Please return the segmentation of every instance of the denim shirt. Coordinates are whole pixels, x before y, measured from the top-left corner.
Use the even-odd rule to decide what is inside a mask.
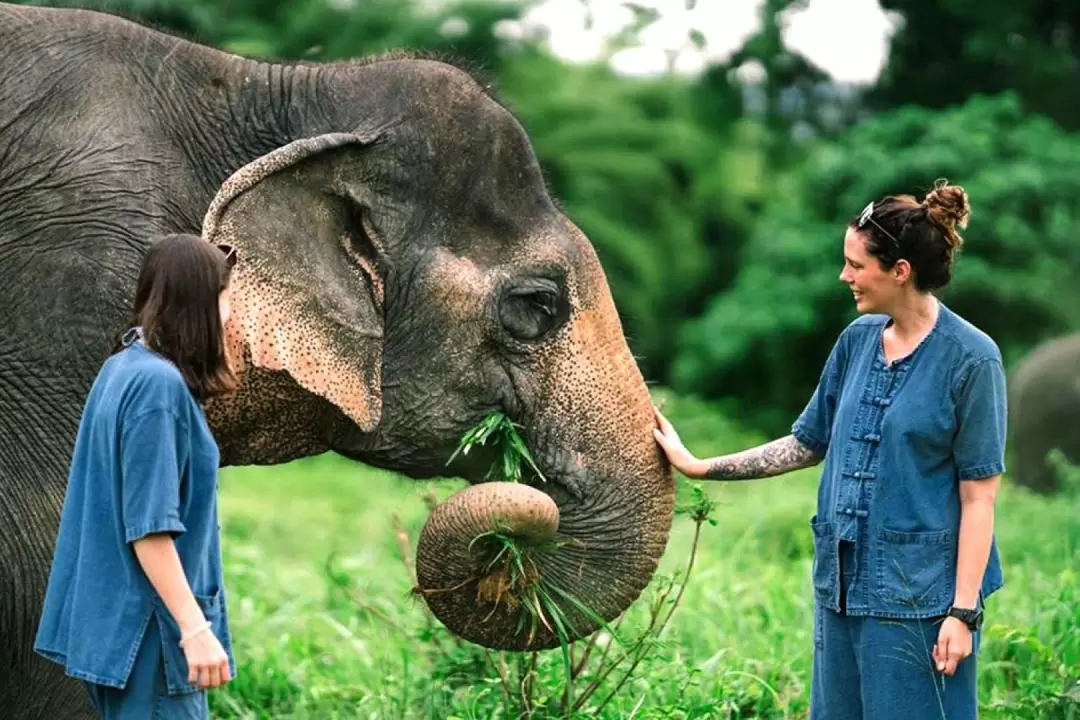
[[[35,650],[46,658],[65,666],[68,676],[123,689],[152,617],[160,633],[168,692],[176,694],[197,690],[187,679],[188,671],[177,624],[141,568],[131,543],[152,533],[171,533],[195,599],[228,655],[231,673],[235,672],[225,601],[217,509],[218,447],[208,427],[202,407],[188,389],[177,367],[128,334],[125,348],[105,361],[88,394],[76,439]]]
[[[825,455],[816,511],[810,522],[814,540],[813,583],[817,602],[839,611],[838,550],[841,539],[855,543],[855,573],[845,601],[848,614],[898,618],[929,618],[945,614],[955,594],[960,516],[959,484],[1003,473],[1006,432],[1006,384],[1000,351],[991,338],[939,302],[939,317],[930,333],[911,354],[890,364],[884,357],[882,334],[890,318],[882,315],[862,315],[845,329],[833,347],[811,400],[792,427],[792,434],[805,446]],[[981,582],[980,602],[1004,585],[996,541],[992,539],[989,560]]]

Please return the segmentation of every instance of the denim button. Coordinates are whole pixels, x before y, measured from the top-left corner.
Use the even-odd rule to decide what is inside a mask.
[[[880,435],[873,433],[867,433],[863,439],[870,442],[877,442],[881,439]]]
[[[855,516],[860,518],[864,518],[868,517],[868,511],[864,510],[855,510],[854,513]]]

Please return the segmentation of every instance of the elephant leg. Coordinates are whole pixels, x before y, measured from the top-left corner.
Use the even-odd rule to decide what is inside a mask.
[[[0,675],[0,716],[12,720],[90,719],[96,717],[81,682],[65,675],[63,667],[42,657],[32,650],[50,565],[36,561],[29,567],[23,563],[13,564],[9,553],[4,558],[0,575],[0,597],[5,611],[0,616],[0,634],[4,639],[0,652],[0,666],[6,669]],[[5,528],[11,528],[6,517],[0,520],[0,545],[7,545],[11,537]],[[6,510],[11,505],[0,503]]]
[[[12,675],[3,682],[10,690],[14,690],[14,699],[10,704],[6,704],[4,717],[17,720],[92,720],[98,717],[89,702],[85,688],[80,681],[65,675],[62,666],[33,654],[23,660]],[[32,637],[27,641],[32,643]]]
[[[0,717],[10,720],[90,719],[95,716],[82,683],[65,675],[63,667],[44,658],[32,651],[52,560],[52,553],[63,501],[69,452],[65,432],[77,418],[75,412],[54,412],[46,419],[41,411],[0,415],[0,523],[0,696]],[[40,428],[49,428],[57,433],[52,439],[45,439]]]

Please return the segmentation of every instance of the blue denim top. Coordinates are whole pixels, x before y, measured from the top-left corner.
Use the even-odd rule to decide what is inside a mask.
[[[813,584],[818,603],[839,610],[838,541],[855,542],[856,567],[846,600],[848,614],[898,618],[928,618],[944,614],[954,599],[960,517],[959,483],[1003,473],[1006,432],[1006,382],[999,348],[986,334],[941,304],[938,318],[930,333],[911,354],[889,364],[885,359],[881,334],[890,321],[886,315],[862,315],[843,331],[831,352],[810,401],[791,429],[801,443],[825,456],[816,511],[810,522],[814,539]],[[983,576],[980,602],[1004,584],[996,540],[992,540],[989,562]]]
[[[235,670],[226,610],[217,511],[218,447],[208,427],[202,407],[188,389],[177,367],[128,334],[125,348],[105,361],[89,392],[78,429],[50,574],[35,643],[36,652],[64,666],[68,675],[98,684],[124,688],[151,617],[155,617],[161,635],[168,692],[174,694],[196,690],[187,680],[188,670],[177,624],[141,568],[130,543],[153,533],[170,532],[196,600],[228,655],[232,675]]]

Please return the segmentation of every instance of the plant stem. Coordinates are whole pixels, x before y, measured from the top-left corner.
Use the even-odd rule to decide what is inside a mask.
[[[648,627],[633,646],[607,667],[602,669],[592,683],[578,699],[573,709],[579,709],[588,698],[592,696],[615,669],[630,657],[634,658],[630,667],[615,687],[594,710],[598,712],[609,703],[629,678],[647,651],[647,640],[653,635],[659,635],[670,619],[682,597],[695,563],[700,534],[703,520],[695,519],[695,531],[686,572],[678,593],[662,623],[658,627],[656,624],[668,596],[674,586],[670,586],[662,592],[657,603],[654,607]]]

